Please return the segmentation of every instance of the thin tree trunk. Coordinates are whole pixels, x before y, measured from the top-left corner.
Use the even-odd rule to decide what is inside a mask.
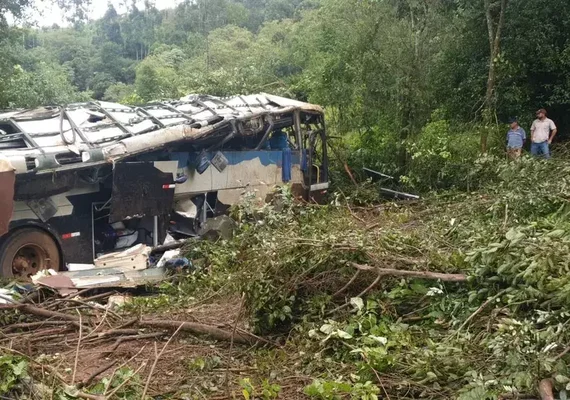
[[[500,55],[500,51],[502,32],[504,26],[505,14],[508,3],[508,0],[500,0],[500,8],[498,20],[496,24],[496,30],[492,10],[494,4],[489,0],[484,0],[485,12],[488,30],[488,35],[490,51],[490,55],[488,75],[487,86],[483,109],[483,119],[486,125],[483,129],[481,135],[481,149],[482,153],[486,153],[488,148],[487,144],[488,138],[488,127],[491,123],[496,110],[496,82],[497,78],[496,63],[496,58]]]

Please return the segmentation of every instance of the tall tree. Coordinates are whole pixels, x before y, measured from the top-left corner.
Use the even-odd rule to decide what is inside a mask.
[[[112,3],[108,3],[108,8],[102,19],[100,21],[100,31],[101,39],[102,43],[106,42],[112,42],[123,46],[123,40],[121,32],[120,18],[115,8]]]
[[[489,48],[490,52],[489,66],[486,93],[483,105],[483,112],[484,120],[488,125],[492,122],[496,112],[496,99],[497,71],[497,65],[501,50],[501,40],[505,22],[505,15],[508,4],[508,0],[491,1],[492,0],[484,0],[485,15],[488,31]],[[483,128],[481,138],[481,152],[487,153],[488,129]]]
[[[6,29],[7,25],[7,16],[11,16],[15,19],[19,19],[23,18],[26,11],[35,7],[37,3],[33,0],[0,0],[0,29]],[[56,4],[68,17],[71,21],[77,21],[86,18],[87,7],[91,2],[91,0],[49,0],[52,4]]]

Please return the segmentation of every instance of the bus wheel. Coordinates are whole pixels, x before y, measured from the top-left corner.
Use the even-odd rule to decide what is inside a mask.
[[[36,274],[40,270],[52,269],[58,272],[61,259],[58,246],[51,236],[42,230],[34,228],[25,228],[16,231],[5,239],[0,248],[0,271],[3,277],[29,281],[32,275]]]

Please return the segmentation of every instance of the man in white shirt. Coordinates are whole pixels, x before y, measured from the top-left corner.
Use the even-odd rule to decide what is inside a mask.
[[[533,123],[531,129],[531,154],[535,156],[541,155],[546,159],[550,158],[550,153],[549,146],[557,133],[557,128],[555,124],[551,119],[547,118],[547,113],[545,109],[539,109],[536,114],[537,118]]]

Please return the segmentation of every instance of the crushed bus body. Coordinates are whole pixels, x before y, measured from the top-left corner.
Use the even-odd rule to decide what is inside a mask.
[[[307,198],[328,188],[328,171],[325,128],[323,110],[318,106],[267,94],[223,98],[201,95],[188,96],[177,101],[153,103],[138,107],[102,102],[72,104],[65,107],[49,107],[0,113],[0,272],[1,276],[27,279],[43,269],[64,270],[71,265],[101,265],[112,254],[119,254],[140,245],[150,248],[159,248],[179,239],[198,235],[208,219],[221,215],[245,193],[253,193],[261,201],[276,186],[289,183],[294,193]],[[125,258],[135,257],[127,252]]]

